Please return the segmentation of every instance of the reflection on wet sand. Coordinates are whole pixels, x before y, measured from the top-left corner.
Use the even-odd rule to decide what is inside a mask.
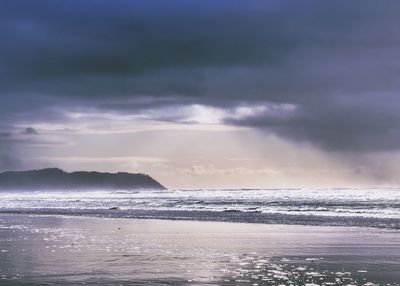
[[[400,285],[400,238],[397,231],[356,228],[268,225],[202,222],[66,217],[10,215],[0,215],[0,286],[3,280],[8,285],[57,284],[116,285],[280,285]]]

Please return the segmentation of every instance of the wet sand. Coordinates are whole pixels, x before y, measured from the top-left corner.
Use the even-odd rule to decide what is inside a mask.
[[[400,285],[400,231],[368,228],[250,224],[244,223],[209,222],[132,219],[0,214],[0,285],[212,285]]]

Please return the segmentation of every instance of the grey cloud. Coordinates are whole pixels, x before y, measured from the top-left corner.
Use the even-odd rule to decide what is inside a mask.
[[[8,132],[0,132],[0,138],[8,138],[12,136],[12,134]]]
[[[235,120],[230,119],[226,123],[254,127],[281,135],[292,140],[306,141],[330,150],[391,150],[400,148],[400,107],[398,101],[400,63],[396,61],[400,43],[400,35],[397,31],[400,6],[399,1],[386,1],[384,5],[375,1],[206,1],[199,2],[183,1],[84,1],[42,1],[36,4],[13,0],[0,3],[0,34],[3,44],[0,59],[0,120],[9,126],[34,119],[63,120],[57,109],[95,109],[126,113],[194,103],[226,108],[242,105],[256,105],[265,102],[294,104],[300,108],[291,118],[274,118],[261,114],[255,117]]]
[[[23,134],[32,135],[37,135],[39,134],[35,129],[31,127],[27,127],[23,132]]]
[[[351,108],[333,104],[332,106],[304,107],[299,109],[293,116],[285,118],[272,118],[262,115],[241,120],[230,120],[228,123],[255,127],[278,134],[284,137],[300,142],[309,142],[322,148],[335,151],[368,151],[391,150],[399,149],[400,135],[400,130],[398,126],[400,119],[398,111],[390,108],[380,109],[375,106],[360,106]]]

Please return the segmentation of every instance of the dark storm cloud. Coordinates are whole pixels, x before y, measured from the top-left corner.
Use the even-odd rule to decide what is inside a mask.
[[[90,108],[125,113],[171,105],[195,103],[220,107],[269,103],[290,103],[298,107],[293,116],[273,118],[267,114],[229,121],[228,123],[255,127],[273,132],[294,140],[304,140],[331,150],[377,150],[400,149],[400,107],[398,103],[400,64],[397,59],[400,48],[400,36],[398,32],[400,5],[398,1],[209,1],[41,1],[33,2],[12,0],[0,2],[0,36],[2,40],[0,60],[0,120],[10,125],[31,119],[53,120],[61,115],[54,111],[58,108]]]

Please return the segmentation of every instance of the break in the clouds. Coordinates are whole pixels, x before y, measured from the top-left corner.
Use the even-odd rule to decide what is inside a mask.
[[[305,144],[322,152],[344,155],[396,152],[400,149],[400,102],[397,95],[400,90],[398,52],[400,48],[399,17],[400,5],[398,1],[113,1],[29,1],[9,0],[0,3],[0,116],[2,132],[0,136],[0,165],[7,166],[12,158],[26,155],[20,146],[52,146],[78,144],[72,133],[90,134],[185,128],[189,125],[220,126],[224,130],[250,128],[299,146]],[[212,166],[204,175],[219,167]]]

